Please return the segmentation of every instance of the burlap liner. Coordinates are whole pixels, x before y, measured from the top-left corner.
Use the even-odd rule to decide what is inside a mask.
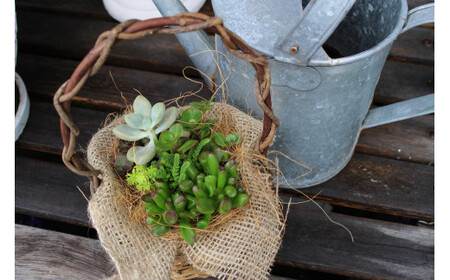
[[[240,155],[238,165],[242,180],[242,185],[250,196],[250,200],[237,215],[214,231],[197,231],[197,241],[193,246],[174,241],[154,237],[149,226],[131,219],[124,199],[120,199],[124,194],[124,187],[109,163],[112,157],[111,148],[114,138],[112,129],[119,121],[114,121],[96,133],[89,143],[87,154],[88,161],[95,168],[102,171],[102,183],[92,196],[88,209],[92,224],[96,229],[102,245],[115,264],[121,279],[188,279],[211,276],[221,279],[267,279],[276,254],[281,243],[283,224],[280,202],[271,187],[269,175],[263,172],[258,159],[251,147],[262,131],[262,122],[261,122],[227,104],[215,103],[213,109],[208,112],[208,118],[215,118],[221,120],[224,112],[230,114],[238,132],[243,136],[243,145],[248,147],[244,155]]]

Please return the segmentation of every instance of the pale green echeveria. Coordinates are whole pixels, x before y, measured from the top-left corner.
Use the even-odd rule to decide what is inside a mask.
[[[177,109],[173,107],[166,109],[164,103],[156,103],[152,108],[151,104],[145,97],[138,95],[133,104],[133,113],[127,114],[124,118],[126,124],[119,125],[113,128],[113,133],[119,138],[126,141],[138,141],[147,137],[150,141],[144,146],[134,146],[127,151],[127,160],[134,162],[138,165],[142,165],[147,163],[156,155],[156,148],[154,140],[158,134],[166,130],[175,122],[177,114]]]

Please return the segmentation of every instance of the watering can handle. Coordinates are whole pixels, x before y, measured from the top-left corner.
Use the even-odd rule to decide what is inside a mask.
[[[304,10],[303,14],[289,31],[276,43],[275,48],[279,51],[277,56],[282,60],[294,62],[297,64],[306,66],[314,55],[322,46],[331,35],[354,4],[356,0],[318,0],[314,1],[310,1]]]
[[[424,96],[376,108],[370,110],[367,115],[363,123],[363,128],[368,128],[389,123],[423,115],[433,113],[434,111],[434,94],[429,94]],[[434,3],[430,3],[416,8],[409,11],[405,24],[401,32],[402,33],[414,27],[427,23],[434,22]]]
[[[203,30],[197,30],[199,31],[180,34],[175,34],[177,39],[183,47],[196,67],[201,72],[203,79],[207,83],[208,87],[213,88],[213,84],[212,81],[214,78],[216,67],[215,53],[213,52],[215,49],[211,41]],[[183,13],[188,11],[180,0],[173,1],[163,0],[153,0],[153,2],[163,16],[168,17]]]

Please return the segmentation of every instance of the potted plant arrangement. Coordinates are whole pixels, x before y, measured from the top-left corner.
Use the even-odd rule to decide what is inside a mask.
[[[220,278],[263,279],[267,277],[281,242],[284,226],[280,201],[273,187],[272,168],[266,154],[279,124],[271,109],[270,96],[270,74],[267,60],[251,49],[237,36],[222,26],[221,20],[204,15],[184,13],[171,17],[141,21],[134,20],[125,22],[101,35],[93,48],[75,70],[70,79],[57,90],[54,97],[54,105],[61,118],[60,124],[64,145],[62,161],[75,173],[89,177],[91,181],[91,195],[88,210],[91,221],[97,232],[102,245],[115,264],[121,279],[188,279],[211,276]],[[90,139],[85,158],[75,151],[75,140],[79,131],[70,114],[70,101],[79,92],[89,76],[95,75],[104,62],[116,39],[134,39],[155,33],[168,34],[187,32],[206,28],[221,35],[232,54],[251,62],[255,69],[255,93],[265,113],[264,121],[260,121],[223,102],[212,102],[213,99],[190,103],[187,107],[168,107],[163,103],[152,104],[142,95],[138,95],[131,106],[122,114],[106,125]]]
[[[213,107],[210,100],[203,102],[192,102],[190,108],[180,111],[175,107],[165,108],[164,103],[151,104],[145,97],[138,95],[133,104],[133,112],[124,115],[125,124],[121,124],[113,128],[113,132],[120,140],[117,149],[115,164],[115,169],[129,185],[135,187],[148,216],[146,223],[152,226],[153,235],[159,237],[164,236],[169,230],[177,225],[181,236],[188,244],[194,244],[196,240],[196,229],[207,229],[214,215],[225,214],[236,208],[244,206],[250,198],[242,188],[236,188],[236,182],[239,178],[236,165],[226,149],[240,143],[243,139],[239,133],[229,133],[225,135],[221,132],[214,130],[217,119],[205,119],[204,114]]]

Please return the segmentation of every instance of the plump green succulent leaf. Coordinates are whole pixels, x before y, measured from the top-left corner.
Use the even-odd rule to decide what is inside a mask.
[[[135,141],[140,140],[143,138],[148,137],[148,133],[144,131],[134,128],[131,127],[125,124],[123,124],[117,126],[113,128],[113,133],[119,138],[123,140],[130,141]]]
[[[190,108],[188,109],[182,113],[181,120],[185,126],[186,127],[191,127],[195,124],[196,124],[201,121],[202,115],[202,114],[200,110],[196,108]]]
[[[168,131],[163,131],[165,132],[161,133],[159,139],[155,139],[155,140],[157,147],[163,150],[169,150],[173,148],[176,144],[178,139],[172,132]]]
[[[160,123],[160,121],[164,118],[165,112],[165,107],[164,103],[160,102],[154,105],[151,112],[151,118],[152,120],[151,127],[155,127],[156,125]]]
[[[166,131],[160,134],[160,142],[166,144],[170,144],[175,143],[176,139],[175,135],[171,132],[170,131]]]
[[[240,143],[242,140],[242,136],[238,133],[228,133],[225,138],[228,145],[234,145]]]
[[[213,99],[201,102],[191,102],[189,105],[192,107],[198,108],[200,110],[204,113],[209,110],[213,108],[213,105],[210,105],[210,104],[212,100]]]
[[[140,95],[138,95],[134,101],[133,106],[134,113],[141,115],[143,117],[145,117],[150,116],[152,109],[151,103],[144,97]]]
[[[228,147],[227,142],[223,134],[224,133],[218,132],[213,132],[211,137],[214,143],[219,146],[222,147],[226,147],[227,145]]]
[[[183,128],[181,124],[175,124],[170,127],[169,132],[171,132],[174,136],[176,138],[180,138],[178,137],[182,136],[183,130]]]
[[[184,153],[189,150],[196,146],[198,142],[197,140],[189,140],[182,144],[178,149],[179,152]]]
[[[200,139],[203,139],[209,136],[210,132],[211,132],[209,128],[207,127],[202,127],[202,128],[198,130],[198,132]]]
[[[127,125],[133,128],[145,130],[150,130],[151,120],[150,116],[146,117],[142,117],[140,114],[133,113],[125,115],[125,121]]]
[[[175,107],[171,107],[166,110],[165,109],[164,117],[160,122],[158,126],[155,131],[156,134],[160,133],[166,130],[175,122],[177,115],[177,108]]]
[[[139,146],[135,146],[129,149],[127,155],[127,159],[134,162],[138,165],[143,165],[149,162],[154,157],[156,153],[156,149],[155,145],[153,141],[149,142],[145,147]]]

